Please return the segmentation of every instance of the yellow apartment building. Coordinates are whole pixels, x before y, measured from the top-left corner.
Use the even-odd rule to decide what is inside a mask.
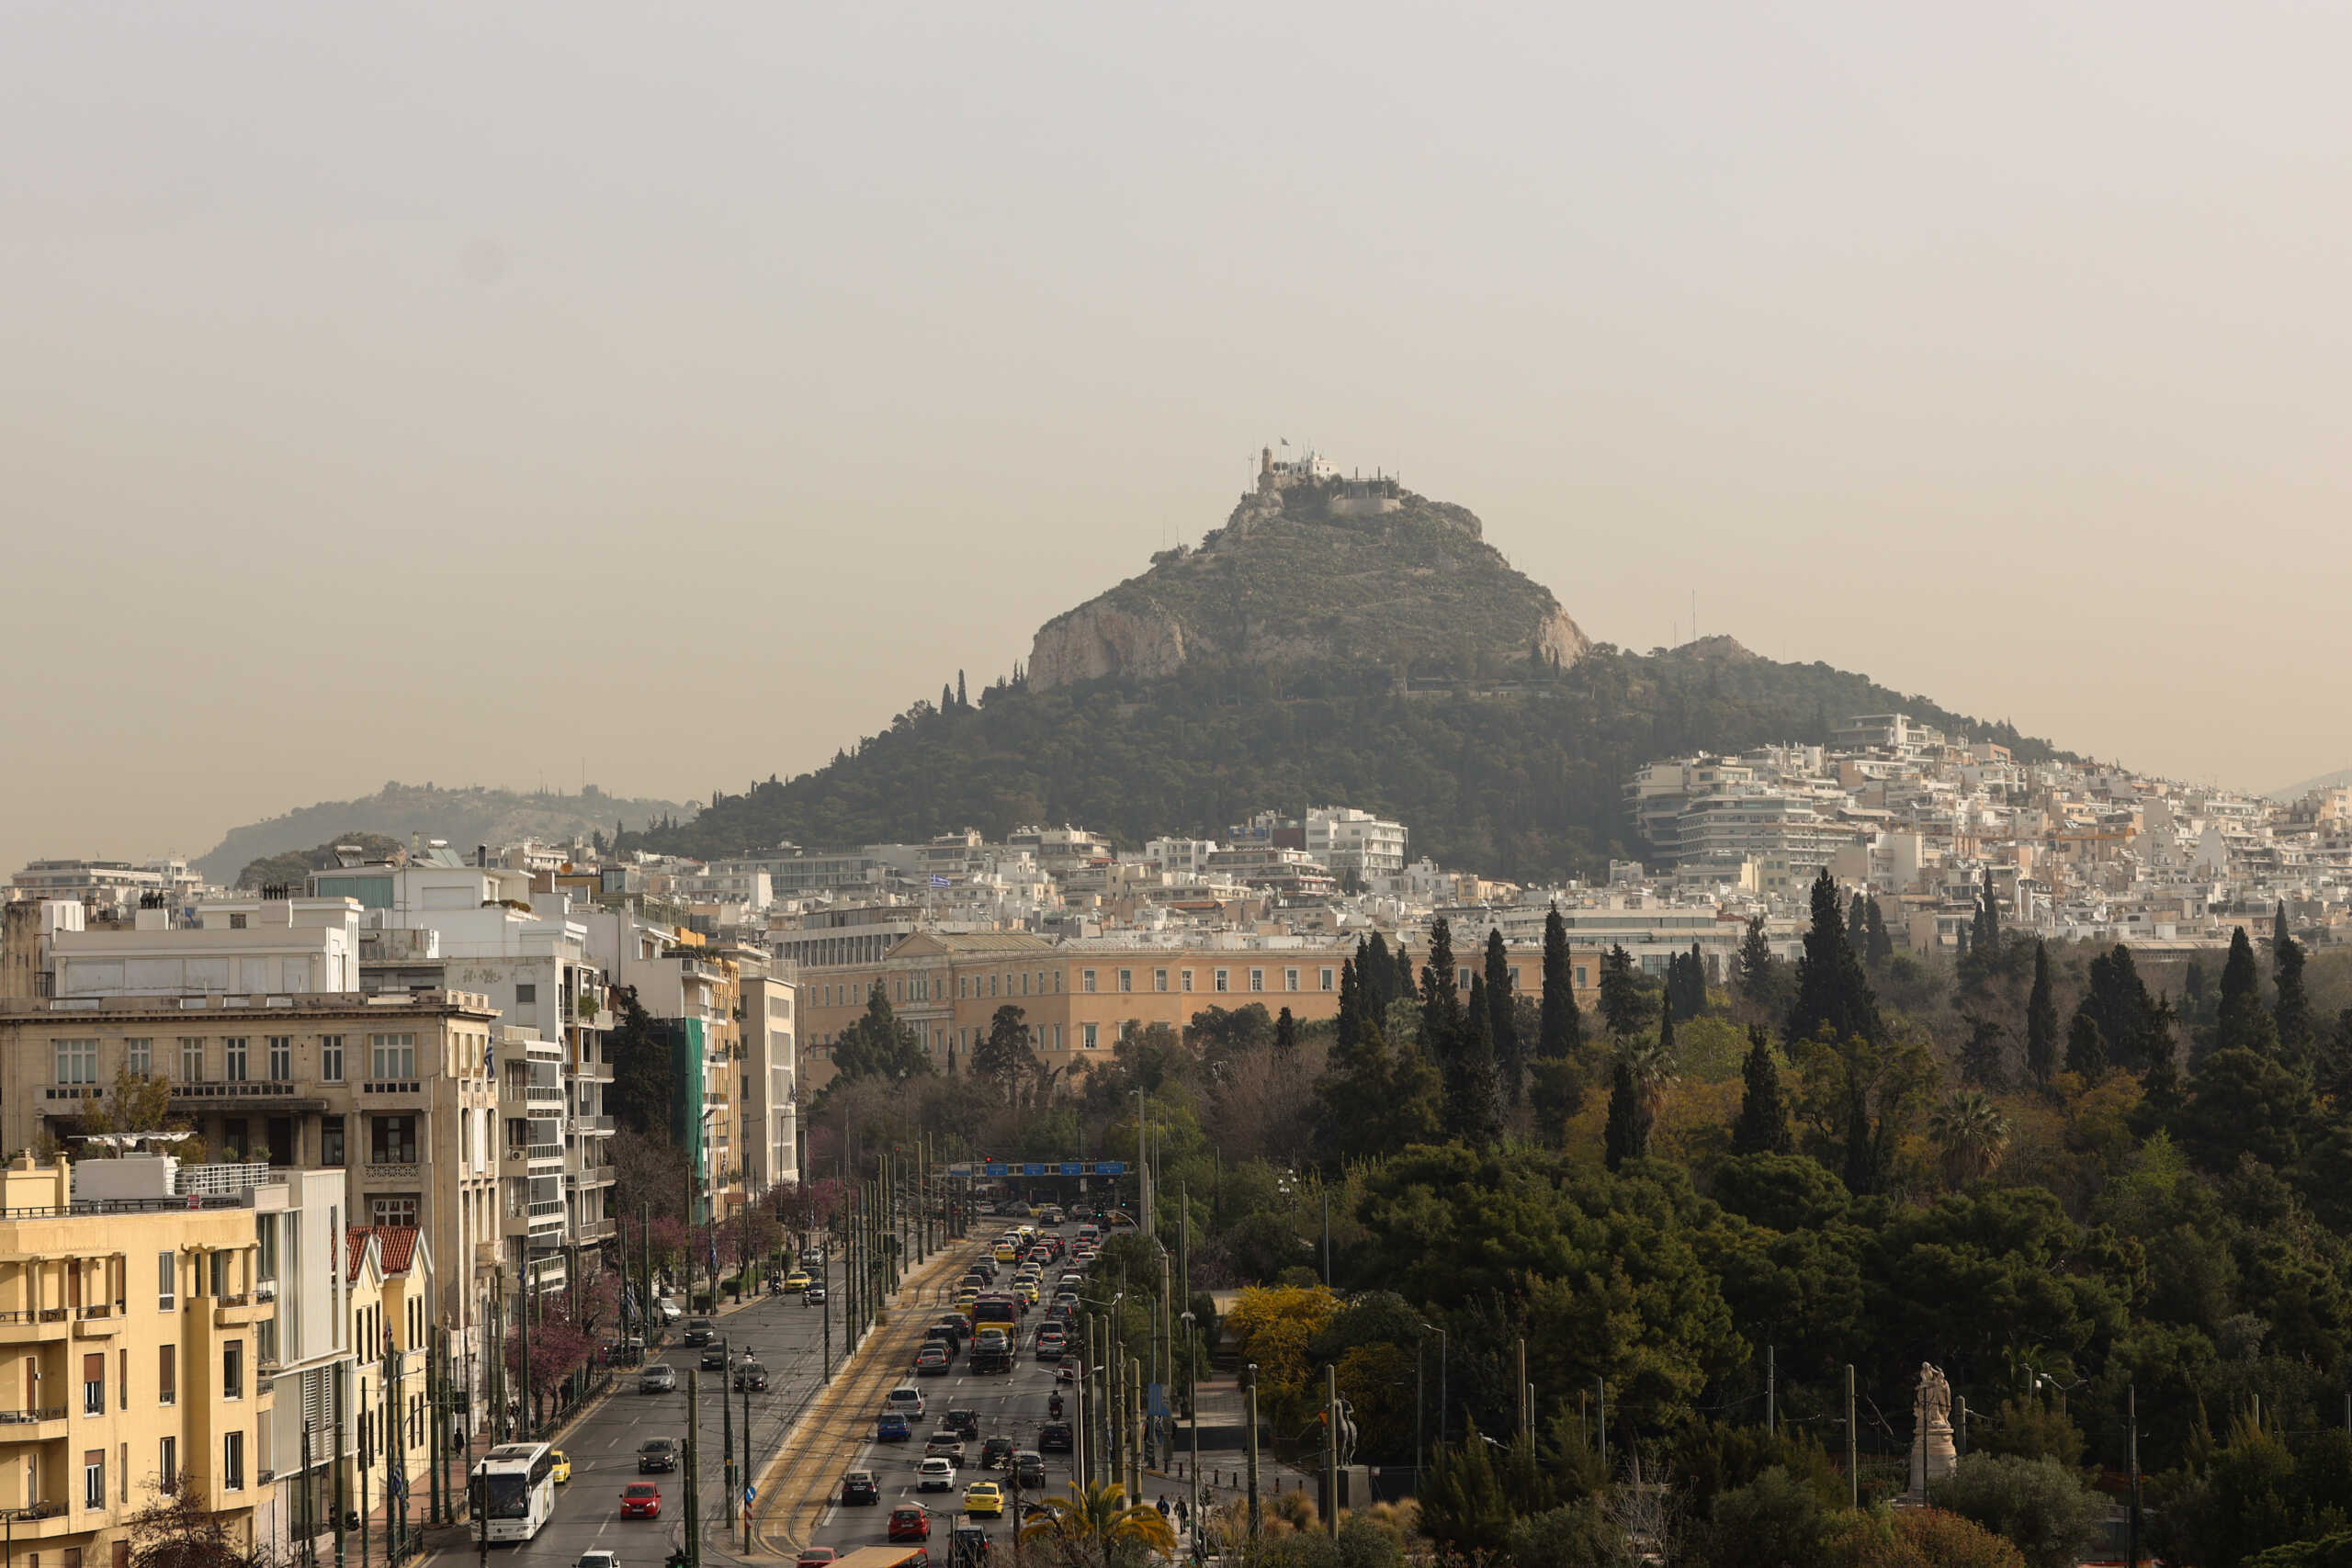
[[[169,1159],[90,1160],[80,1175],[62,1158],[45,1167],[22,1155],[0,1171],[0,1509],[10,1515],[12,1568],[126,1568],[133,1547],[125,1524],[168,1485],[191,1487],[242,1546],[255,1541],[256,1515],[273,1497],[272,1382],[261,1374],[256,1344],[276,1309],[259,1278],[254,1196],[174,1194]]]

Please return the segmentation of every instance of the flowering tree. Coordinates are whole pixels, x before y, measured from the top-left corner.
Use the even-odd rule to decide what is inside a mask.
[[[550,1397],[564,1381],[587,1365],[594,1350],[594,1337],[574,1319],[569,1292],[544,1289],[538,1293],[528,1328],[528,1379],[533,1404],[527,1416],[535,1425],[548,1408]],[[509,1324],[506,1333],[504,1355],[507,1375],[518,1391],[524,1372],[524,1332],[518,1324]]]

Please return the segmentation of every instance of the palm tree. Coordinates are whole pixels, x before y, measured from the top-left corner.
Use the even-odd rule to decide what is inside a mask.
[[[1091,1561],[1105,1561],[1111,1548],[1126,1541],[1166,1557],[1177,1552],[1176,1536],[1167,1518],[1150,1506],[1127,1506],[1123,1486],[1114,1482],[1083,1490],[1073,1482],[1064,1495],[1046,1498],[1039,1514],[1019,1528],[1020,1540],[1082,1551]]]
[[[1939,1148],[1942,1168],[1948,1183],[1956,1189],[1988,1174],[2001,1160],[2011,1136],[2011,1124],[1987,1094],[1978,1089],[1962,1089],[1952,1093],[1930,1116],[1928,1134]]]
[[[1678,1077],[1677,1054],[1670,1038],[1640,1035],[1622,1042],[1618,1051],[1632,1080],[1636,1098],[1646,1119],[1653,1123],[1663,1110]]]

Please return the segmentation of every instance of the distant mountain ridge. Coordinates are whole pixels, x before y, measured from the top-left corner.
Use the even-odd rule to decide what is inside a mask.
[[[2284,803],[2290,803],[2299,800],[2311,792],[2352,785],[2352,767],[2314,777],[2292,785],[2267,792],[2267,798]]]
[[[600,830],[609,838],[624,824],[639,829],[662,818],[690,816],[690,807],[668,801],[615,797],[589,784],[578,795],[520,792],[484,787],[443,788],[390,782],[372,795],[353,800],[321,803],[230,830],[220,843],[193,863],[210,883],[229,886],[251,863],[314,847],[345,832],[374,832],[404,841],[411,837],[445,839],[469,851],[475,843],[500,845],[528,838],[560,843]]]

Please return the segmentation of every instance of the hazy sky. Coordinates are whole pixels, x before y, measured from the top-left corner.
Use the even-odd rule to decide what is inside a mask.
[[[1221,522],[1259,445],[1284,435],[1462,504],[1598,638],[1646,649],[1700,624],[1777,657],[1825,660],[2137,766],[2264,788],[2350,763],[2345,430],[2352,406],[2352,133],[2341,89],[2352,11],[2272,4],[1438,6],[0,6],[0,506],[15,678],[0,685],[0,874],[31,854],[197,852],[234,823],[401,778],[691,795],[810,766],[966,667],[976,684],[1011,667],[1039,622]]]

